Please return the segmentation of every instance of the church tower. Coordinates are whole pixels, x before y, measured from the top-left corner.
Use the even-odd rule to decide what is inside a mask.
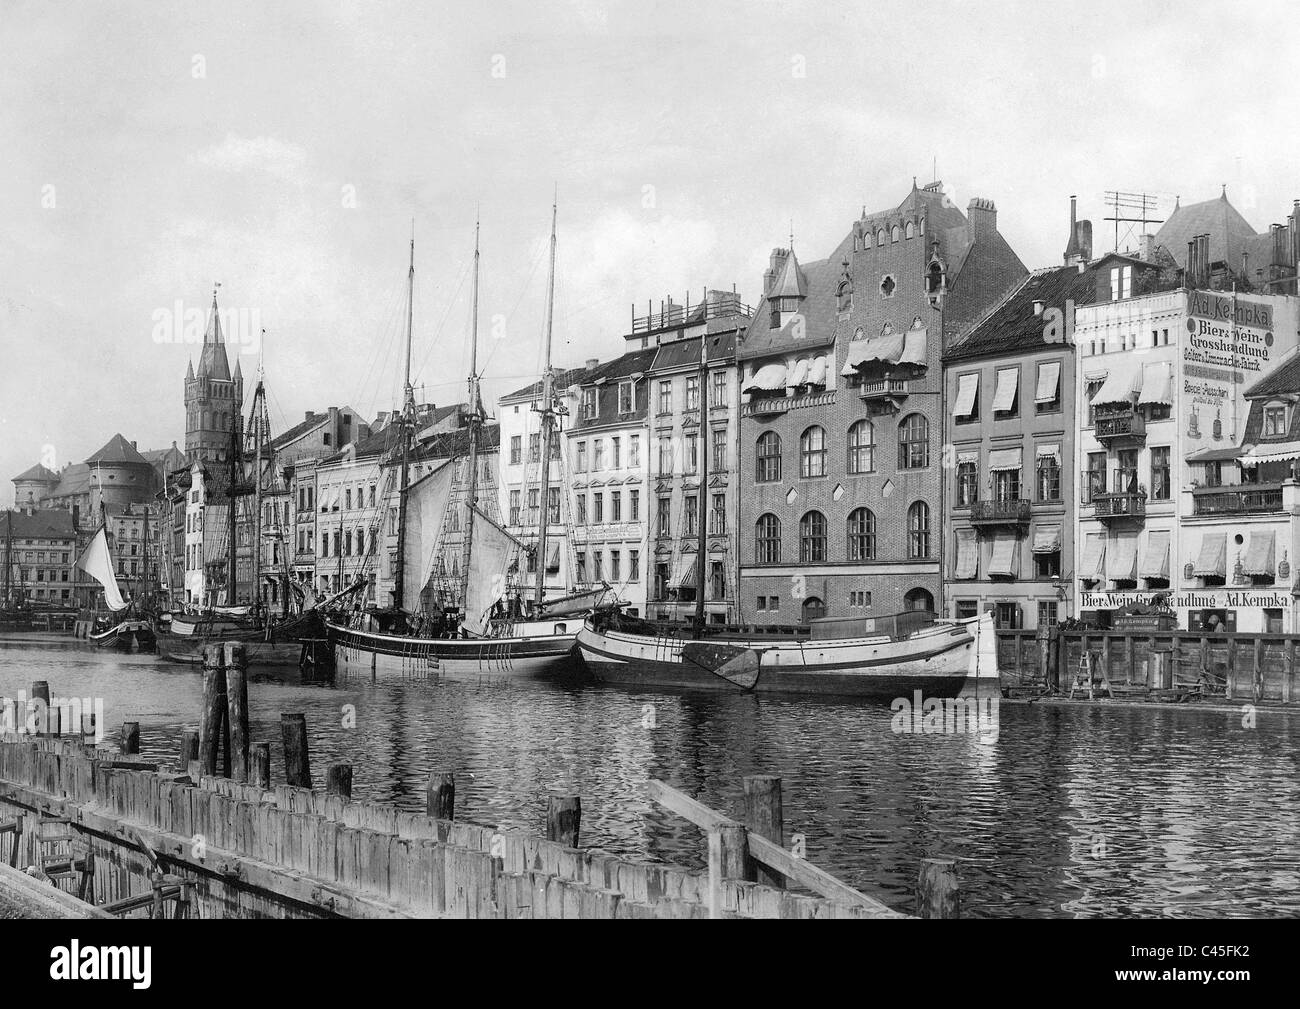
[[[233,427],[242,409],[243,380],[238,361],[232,377],[222,331],[215,289],[211,311],[205,332],[197,372],[191,362],[187,367],[184,392],[186,415],[186,455],[190,462],[225,462],[229,457]]]

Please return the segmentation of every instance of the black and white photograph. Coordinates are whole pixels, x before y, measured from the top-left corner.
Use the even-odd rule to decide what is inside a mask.
[[[195,920],[269,920],[259,943],[313,942],[284,920],[839,919],[839,938],[891,957],[963,947],[909,934],[898,919],[1045,922],[980,937],[1015,964],[1012,991],[1046,961],[1052,988],[1199,985],[1223,994],[1267,976],[1259,936],[1300,915],[1300,261],[1300,11],[1285,2],[744,2],[240,0],[0,3],[0,958],[38,938],[25,973],[67,995],[168,988]],[[428,926],[397,925],[383,939],[421,949]]]

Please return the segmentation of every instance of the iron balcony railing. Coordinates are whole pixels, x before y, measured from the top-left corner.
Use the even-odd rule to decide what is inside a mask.
[[[905,379],[887,378],[866,379],[860,382],[856,390],[858,395],[865,399],[887,397],[904,397],[909,395],[909,381]]]
[[[1283,508],[1283,493],[1281,487],[1253,487],[1230,489],[1219,488],[1210,493],[1195,493],[1193,499],[1193,515],[1203,515],[1259,513],[1280,512]]]
[[[1131,407],[1123,410],[1102,412],[1098,411],[1095,417],[1095,437],[1099,440],[1106,440],[1124,438],[1145,439],[1145,418]]]
[[[1145,493],[1125,493],[1094,494],[1094,517],[1100,520],[1121,519],[1145,520],[1146,497]]]
[[[971,523],[993,523],[1016,524],[1028,523],[1031,515],[1031,504],[1029,500],[1013,499],[1009,500],[977,501],[971,505]]]

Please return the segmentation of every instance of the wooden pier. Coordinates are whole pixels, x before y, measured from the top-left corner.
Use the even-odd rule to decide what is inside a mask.
[[[283,715],[285,784],[270,784],[270,744],[249,740],[243,647],[231,645],[206,655],[204,708],[200,728],[182,732],[175,765],[140,761],[138,724],[126,723],[115,748],[92,746],[79,735],[10,735],[0,740],[0,860],[114,915],[148,914],[153,917],[574,918],[898,918],[906,916],[785,849],[780,778],[761,776],[744,779],[744,814],[734,820],[661,781],[646,785],[650,799],[698,826],[707,837],[707,870],[636,861],[581,847],[582,802],[578,795],[549,795],[545,837],[457,820],[455,775],[440,770],[430,774],[425,812],[351,799],[353,767],[331,764],[314,790],[303,715]],[[955,917],[959,904],[952,860],[927,860],[919,872],[916,911],[919,917]],[[58,727],[59,718],[43,718],[37,724]]]

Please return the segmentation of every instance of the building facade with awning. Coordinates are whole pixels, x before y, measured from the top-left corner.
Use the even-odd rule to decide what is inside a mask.
[[[1289,504],[1296,491],[1285,482],[1300,454],[1300,420],[1289,407],[1300,400],[1300,368],[1293,364],[1300,312],[1290,297],[1212,291],[1156,290],[1130,298],[1099,298],[1076,312],[1078,435],[1074,469],[1083,474],[1073,530],[1079,542],[1106,544],[1103,572],[1082,564],[1073,581],[1083,618],[1104,625],[1115,608],[1159,593],[1170,602],[1181,629],[1227,628],[1245,631],[1299,631],[1293,564],[1297,539]]]

